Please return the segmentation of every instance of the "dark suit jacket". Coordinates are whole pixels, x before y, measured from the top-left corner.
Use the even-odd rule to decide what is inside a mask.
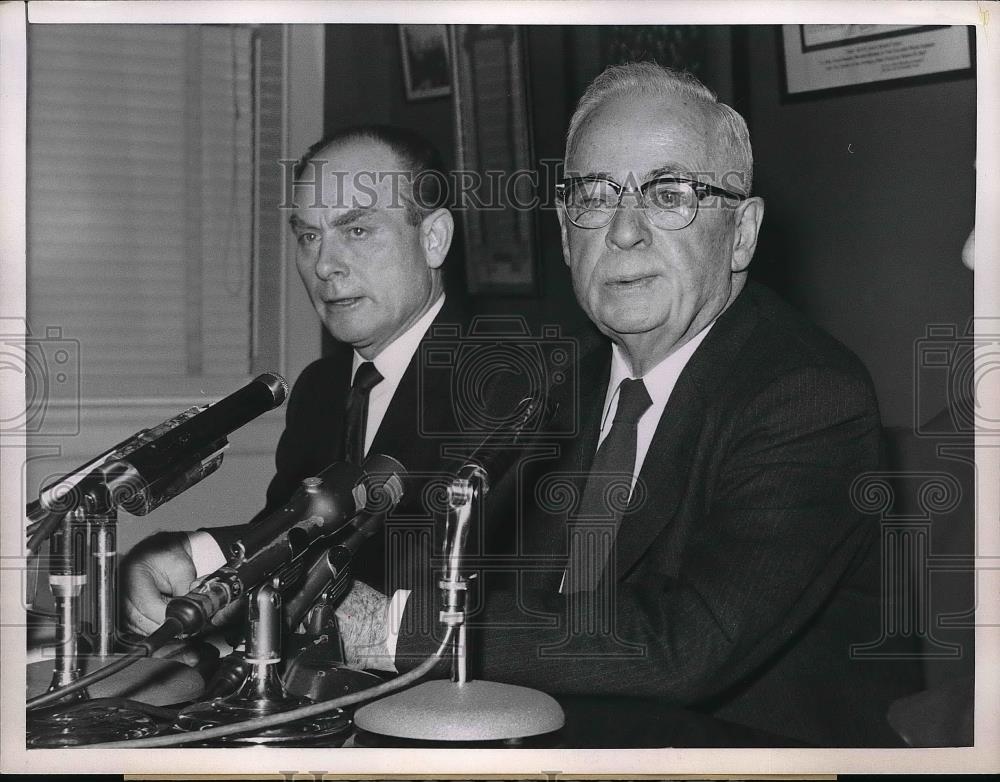
[[[403,499],[387,520],[385,531],[369,540],[352,562],[352,574],[385,593],[411,586],[414,570],[440,548],[441,490],[455,455],[471,451],[483,436],[476,424],[482,414],[504,415],[508,407],[513,407],[517,383],[498,384],[488,371],[481,376],[490,380],[488,389],[479,388],[462,375],[460,348],[466,344],[471,322],[461,308],[449,298],[433,323],[403,375],[368,453],[386,454],[399,460],[409,472]],[[276,473],[268,488],[265,508],[249,523],[254,525],[288,500],[306,477],[315,475],[333,462],[344,460],[344,411],[350,384],[353,350],[348,344],[334,343],[334,353],[310,364],[297,379],[289,398],[286,413],[286,426],[276,450]],[[225,551],[243,533],[244,525],[208,529]],[[480,529],[477,540],[486,537]]]
[[[822,746],[866,746],[897,743],[884,718],[891,699],[919,688],[918,673],[907,663],[852,660],[850,646],[879,638],[880,598],[876,557],[878,522],[852,508],[851,485],[856,476],[879,466],[880,418],[869,374],[852,354],[761,287],[750,284],[716,323],[683,370],[663,413],[640,474],[640,485],[618,529],[612,566],[606,574],[604,599],[589,603],[557,593],[567,554],[567,518],[574,516],[568,494],[551,491],[560,482],[578,499],[596,445],[611,356],[607,345],[581,359],[578,378],[579,435],[556,459],[521,466],[519,570],[511,589],[490,591],[475,605],[472,623],[479,629],[474,648],[482,677],[531,686],[551,692],[658,696],[741,723]],[[432,648],[432,639],[410,630],[432,620],[438,601],[434,589],[424,588],[409,600],[396,657],[401,670]]]

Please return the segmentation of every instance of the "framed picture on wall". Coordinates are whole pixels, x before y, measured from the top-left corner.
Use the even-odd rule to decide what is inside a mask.
[[[447,25],[421,25],[407,24],[398,25],[406,96],[407,100],[414,101],[451,95],[451,68]]]
[[[780,52],[782,60],[783,98],[790,99],[851,89],[881,88],[898,82],[961,77],[971,75],[974,62],[971,28],[963,26],[884,25],[864,24],[816,24],[812,25],[782,25]]]
[[[455,59],[455,108],[457,168],[467,179],[462,206],[468,291],[472,294],[536,295],[538,291],[535,192],[532,162],[531,133],[524,33],[520,27],[507,25],[452,25]]]

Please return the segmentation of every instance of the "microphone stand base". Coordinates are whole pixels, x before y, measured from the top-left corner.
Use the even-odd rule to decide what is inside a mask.
[[[166,732],[170,725],[141,711],[124,705],[109,705],[106,701],[93,703],[88,700],[69,706],[60,706],[37,712],[28,712],[26,748],[57,748],[86,746],[91,744],[151,737]]]
[[[539,691],[519,686],[486,681],[453,682],[446,680],[433,680],[367,705],[355,712],[354,721],[358,728],[370,733],[422,741],[451,741],[460,742],[499,741],[540,735],[561,729],[565,722],[563,710],[553,698]]]
[[[164,706],[191,701],[201,695],[206,682],[197,671],[180,662],[157,658],[142,658],[113,676],[87,687],[87,694],[93,699],[112,697],[126,698],[157,706]],[[42,660],[27,664],[26,675],[26,692],[28,699],[45,692],[52,677],[54,662],[50,660]],[[97,670],[119,659],[122,655],[114,654],[109,656],[79,655],[81,675]]]

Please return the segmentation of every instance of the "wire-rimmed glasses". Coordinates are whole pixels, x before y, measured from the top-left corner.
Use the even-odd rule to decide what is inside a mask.
[[[710,194],[741,201],[749,197],[725,189],[684,177],[659,176],[642,183],[638,188],[626,186],[602,177],[576,177],[566,178],[556,185],[557,196],[561,199],[571,223],[582,228],[602,228],[610,223],[626,192],[637,192],[640,204],[652,225],[669,230],[683,229],[695,219],[700,201]]]

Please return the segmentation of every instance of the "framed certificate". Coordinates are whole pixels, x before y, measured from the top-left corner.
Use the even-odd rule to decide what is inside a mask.
[[[818,24],[814,25],[781,25],[781,52],[783,62],[784,99],[873,86],[883,89],[887,84],[918,79],[956,78],[971,75],[974,67],[972,27],[960,26],[881,25],[866,24]]]

